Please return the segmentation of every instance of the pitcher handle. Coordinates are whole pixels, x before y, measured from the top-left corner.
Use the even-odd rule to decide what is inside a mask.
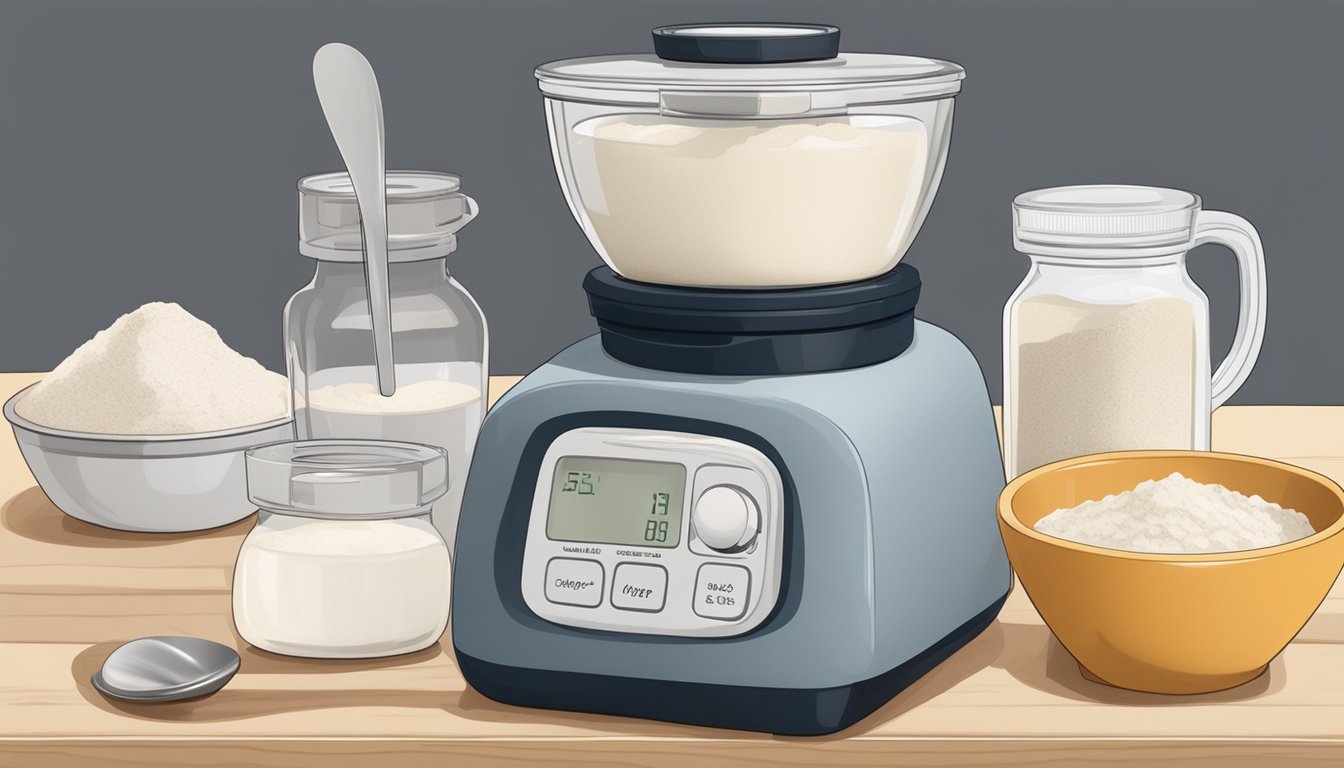
[[[1234,214],[1218,211],[1203,211],[1197,217],[1193,246],[1213,243],[1225,246],[1235,254],[1239,271],[1240,295],[1238,322],[1235,338],[1228,354],[1218,366],[1212,378],[1212,408],[1217,408],[1226,402],[1248,378],[1261,350],[1265,330],[1266,308],[1266,274],[1262,244],[1259,235],[1249,221]]]

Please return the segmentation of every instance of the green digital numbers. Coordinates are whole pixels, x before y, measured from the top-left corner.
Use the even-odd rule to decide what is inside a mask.
[[[574,493],[587,496],[595,495],[595,488],[592,474],[587,472],[568,472],[564,483],[562,487],[562,493]]]
[[[644,540],[648,542],[666,542],[668,533],[668,521],[648,520],[644,532]]]

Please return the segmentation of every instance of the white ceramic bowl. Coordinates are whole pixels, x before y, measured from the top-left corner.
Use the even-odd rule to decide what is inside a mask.
[[[69,516],[103,527],[136,532],[185,532],[214,528],[240,520],[256,510],[247,495],[244,454],[247,449],[265,444],[294,439],[293,420],[287,418],[225,431],[174,435],[118,435],[75,432],[40,426],[18,415],[14,407],[30,388],[23,389],[6,402],[3,410],[30,471],[53,504]]]

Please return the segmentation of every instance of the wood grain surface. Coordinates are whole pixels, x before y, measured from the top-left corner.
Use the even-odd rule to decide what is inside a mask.
[[[501,705],[468,689],[454,662],[448,638],[420,653],[374,661],[305,661],[257,651],[238,638],[229,615],[233,559],[253,520],[198,534],[154,535],[109,531],[63,516],[36,487],[7,429],[0,449],[0,765],[66,766],[75,765],[471,766],[500,765],[609,766],[819,765],[958,765],[1131,764],[1190,766],[1344,764],[1344,590],[1338,585],[1309,624],[1261,678],[1232,691],[1191,697],[1161,697],[1117,690],[1087,682],[1018,589],[995,623],[972,643],[873,715],[839,735],[816,738],[787,738]],[[128,639],[151,634],[192,634],[230,644],[242,654],[242,670],[227,688],[209,699],[176,704],[136,705],[113,703],[96,693],[87,681],[113,648]],[[1344,480],[1344,408],[1228,407],[1214,415],[1214,448],[1281,458]],[[0,398],[39,378],[37,374],[0,374]],[[517,380],[495,379],[492,398]]]

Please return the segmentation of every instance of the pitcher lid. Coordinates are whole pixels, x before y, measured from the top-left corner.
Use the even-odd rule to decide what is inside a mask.
[[[1186,246],[1193,240],[1195,221],[1201,206],[1199,195],[1177,189],[1124,185],[1079,185],[1032,190],[1018,195],[1013,202],[1015,246],[1029,252],[1046,248],[1084,251],[1135,248],[1147,249]]]

